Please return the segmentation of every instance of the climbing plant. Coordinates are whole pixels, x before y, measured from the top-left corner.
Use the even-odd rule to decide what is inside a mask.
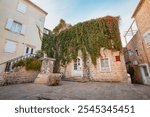
[[[81,50],[82,54],[82,57],[85,64],[87,57],[87,52],[90,56],[93,64],[96,65],[96,59],[99,58],[100,54],[100,50],[102,47],[107,49],[116,50],[120,50],[121,48],[121,44],[119,28],[119,17],[106,16],[106,17],[95,19],[81,23],[79,23],[71,27],[70,28],[60,32],[59,34],[57,33],[54,37],[53,39],[54,43],[53,42],[54,45],[48,46],[47,51],[48,53],[55,45],[56,56],[54,57],[57,57],[57,64],[61,65],[65,65],[71,61],[72,60],[76,61],[78,55],[78,51]]]

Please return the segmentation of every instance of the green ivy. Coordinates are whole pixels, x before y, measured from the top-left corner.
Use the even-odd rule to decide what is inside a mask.
[[[48,44],[47,47],[46,51],[50,57],[54,57],[54,53],[55,54],[56,62],[58,67],[61,65],[65,65],[71,61],[72,60],[76,61],[78,55],[78,51],[81,50],[82,52],[82,57],[84,61],[85,64],[86,62],[87,56],[87,52],[90,56],[93,64],[96,65],[96,61],[98,57],[99,59],[100,54],[100,50],[102,47],[107,49],[116,50],[121,50],[121,42],[119,28],[119,17],[114,17],[108,16],[106,17],[95,19],[81,23],[79,23],[74,26],[70,27],[70,28],[63,31],[58,34],[58,32],[55,36],[51,37],[52,40],[49,39],[49,41],[43,45]],[[51,55],[50,56],[49,51],[53,52],[52,51],[53,48],[56,51]]]

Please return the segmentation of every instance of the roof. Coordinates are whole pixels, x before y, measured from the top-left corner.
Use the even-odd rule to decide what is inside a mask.
[[[26,1],[37,8],[41,11],[46,15],[48,14],[48,13],[38,6],[30,0],[26,0]]]
[[[133,18],[139,10],[141,6],[145,0],[140,0],[140,1],[133,14],[132,17]]]

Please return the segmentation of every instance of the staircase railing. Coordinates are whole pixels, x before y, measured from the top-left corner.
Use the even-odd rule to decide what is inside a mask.
[[[2,65],[6,65],[4,72],[5,70],[5,72],[9,72],[13,70],[13,65],[17,62],[21,60],[23,60],[27,58],[34,57],[37,55],[35,54],[26,54],[26,55],[15,58],[12,59],[2,63],[0,63],[0,67]]]

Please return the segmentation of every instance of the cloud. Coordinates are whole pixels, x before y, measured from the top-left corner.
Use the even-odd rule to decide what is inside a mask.
[[[70,0],[64,0],[66,1],[62,0],[43,0],[45,1],[41,0],[32,0],[32,2],[33,2],[39,6],[47,12],[48,12],[48,16],[46,18],[45,27],[52,30],[59,22],[59,21],[62,17],[63,19],[66,14],[67,14],[68,10],[69,8],[70,10],[70,5],[72,1]]]
[[[106,1],[100,0],[102,1],[97,1],[97,5],[95,6],[91,6],[91,3],[87,5],[88,2],[83,4],[83,2],[81,5],[81,0],[40,0],[31,0],[35,3],[47,12],[48,12],[48,16],[46,18],[45,27],[51,29],[51,30],[58,24],[60,19],[62,18],[66,20],[69,23],[73,24],[73,25],[79,22],[83,22],[83,21],[92,19],[108,15],[119,16],[117,15],[121,16],[120,27],[122,42],[124,46],[125,44],[124,38],[123,36],[125,32],[126,31],[127,31],[133,20],[131,17],[135,9],[137,4],[138,4],[139,0],[121,0],[123,1],[117,0],[110,0]],[[92,3],[94,2],[93,0]]]

